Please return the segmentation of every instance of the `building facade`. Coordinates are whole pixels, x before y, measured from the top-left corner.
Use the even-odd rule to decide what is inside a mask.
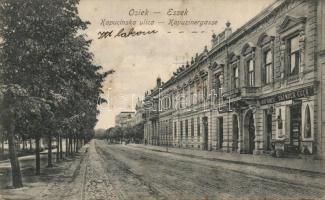
[[[115,121],[115,126],[118,127],[126,127],[130,126],[135,115],[135,112],[131,111],[126,111],[122,112],[117,115],[116,114]]]
[[[321,0],[278,0],[237,30],[232,33],[231,24],[227,22],[225,30],[220,33],[212,36],[212,47],[208,50],[206,46],[202,53],[195,55],[190,62],[180,67],[165,84],[158,78],[156,87],[145,94],[144,106],[145,112],[144,138],[151,145],[167,145],[177,147],[254,154],[267,154],[275,151],[284,153],[305,154],[317,158],[325,158],[325,94],[325,2]]]

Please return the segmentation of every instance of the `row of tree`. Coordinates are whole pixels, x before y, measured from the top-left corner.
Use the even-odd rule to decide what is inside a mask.
[[[144,123],[142,122],[140,123],[130,127],[112,127],[106,130],[105,134],[99,136],[99,138],[108,140],[112,143],[119,143],[123,141],[130,142],[138,143],[142,143],[143,142],[144,130]]]
[[[52,140],[56,137],[57,145],[57,160],[63,157],[62,139],[66,141],[66,147],[65,152],[68,157],[79,149],[81,144],[90,139],[94,133],[93,129],[97,121],[96,117],[98,113],[97,106],[98,102],[105,102],[100,96],[102,92],[101,88],[105,77],[114,71],[103,72],[100,66],[93,64],[93,56],[89,49],[91,42],[86,36],[80,33],[86,29],[89,23],[81,19],[78,15],[78,7],[79,0],[1,0],[0,5],[0,37],[2,41],[0,45],[1,115],[1,124],[7,134],[12,172],[13,187],[23,187],[19,163],[16,155],[15,140],[17,136],[25,140],[34,139],[36,144],[35,154],[36,158],[36,174],[40,174],[40,138],[47,138],[48,144],[48,166],[52,167]]]

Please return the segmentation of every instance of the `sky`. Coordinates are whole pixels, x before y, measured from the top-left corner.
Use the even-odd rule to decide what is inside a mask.
[[[109,76],[104,83],[103,93],[103,97],[107,99],[108,103],[99,106],[100,113],[98,116],[98,122],[95,128],[108,128],[115,125],[115,116],[122,111],[134,111],[136,100],[144,98],[144,93],[154,87],[158,76],[165,82],[169,79],[174,71],[183,63],[190,60],[197,53],[201,53],[206,45],[211,50],[211,41],[213,32],[217,34],[224,30],[226,21],[231,22],[231,27],[233,31],[239,28],[245,23],[265,8],[275,1],[273,0],[163,0],[80,0],[79,13],[81,18],[90,22],[91,24],[85,32],[88,38],[93,40],[90,50],[94,55],[94,62],[102,66],[104,70],[114,69],[115,73]],[[169,23],[171,19],[178,20],[196,20],[216,22],[212,25],[203,25],[171,26]],[[126,32],[132,28],[136,31],[158,31],[157,33],[132,37],[114,37],[123,27]],[[131,20],[137,23],[135,26],[127,25],[103,25],[103,21],[110,21]],[[99,32],[112,31],[112,36],[103,39],[99,39]],[[174,11],[184,11],[182,15],[167,15],[170,8]],[[153,25],[140,25],[140,21],[153,21]],[[143,15],[134,15],[142,12]]]

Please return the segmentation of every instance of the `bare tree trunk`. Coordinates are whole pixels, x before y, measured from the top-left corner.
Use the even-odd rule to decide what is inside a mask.
[[[69,154],[69,147],[68,140],[68,136],[66,136],[65,140],[66,138],[65,143],[66,149],[65,156],[67,157]]]
[[[53,167],[52,160],[52,135],[50,131],[48,134],[48,163],[47,167]]]
[[[15,141],[15,143],[17,150],[20,150],[20,138],[18,136],[17,141],[16,143]]]
[[[25,146],[24,139],[22,139],[22,150],[25,150]]]
[[[40,137],[38,136],[36,136],[35,141],[35,148],[36,164],[36,175],[40,175]]]
[[[79,138],[77,136],[76,141],[76,151],[78,154],[79,146]]]
[[[73,154],[72,149],[72,135],[70,135],[69,138],[69,152],[70,156],[72,156],[72,152]]]
[[[63,157],[63,153],[62,144],[62,136],[60,136],[60,143],[59,141],[60,149],[60,159],[64,158]]]
[[[73,136],[69,135],[69,142],[68,147],[69,145],[68,151],[69,149],[69,155],[72,156],[72,143],[71,139],[72,141],[71,137]]]
[[[30,137],[29,142],[29,147],[30,145],[29,149],[32,150],[32,139]]]
[[[76,142],[76,136],[74,136],[73,139],[73,146],[74,144],[73,148],[74,152],[77,152],[76,145],[77,147]]]
[[[10,128],[8,135],[9,154],[11,166],[12,172],[12,181],[13,187],[18,188],[23,187],[19,161],[17,156],[16,153],[16,149],[14,135],[14,129],[15,129],[14,125],[11,125]]]
[[[4,151],[4,142],[5,138],[3,134],[2,136],[1,145],[1,149],[3,153]]]
[[[60,134],[58,133],[56,137],[56,151],[57,149],[56,156],[56,162],[58,162],[60,158],[60,145],[59,147]]]

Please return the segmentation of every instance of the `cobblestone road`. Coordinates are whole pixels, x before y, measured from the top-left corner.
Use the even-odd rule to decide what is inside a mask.
[[[162,153],[141,150],[120,145],[109,145],[103,141],[96,141],[95,148],[90,152],[92,168],[87,170],[86,199],[100,199],[106,195],[110,199],[318,199],[322,198],[325,194],[324,188],[316,187],[300,184],[299,175],[297,175],[297,184],[290,182],[279,181],[236,171],[231,170],[221,167],[205,165],[203,159],[201,163],[192,162],[191,159],[180,156],[167,155]],[[92,177],[93,169],[96,175]]]

